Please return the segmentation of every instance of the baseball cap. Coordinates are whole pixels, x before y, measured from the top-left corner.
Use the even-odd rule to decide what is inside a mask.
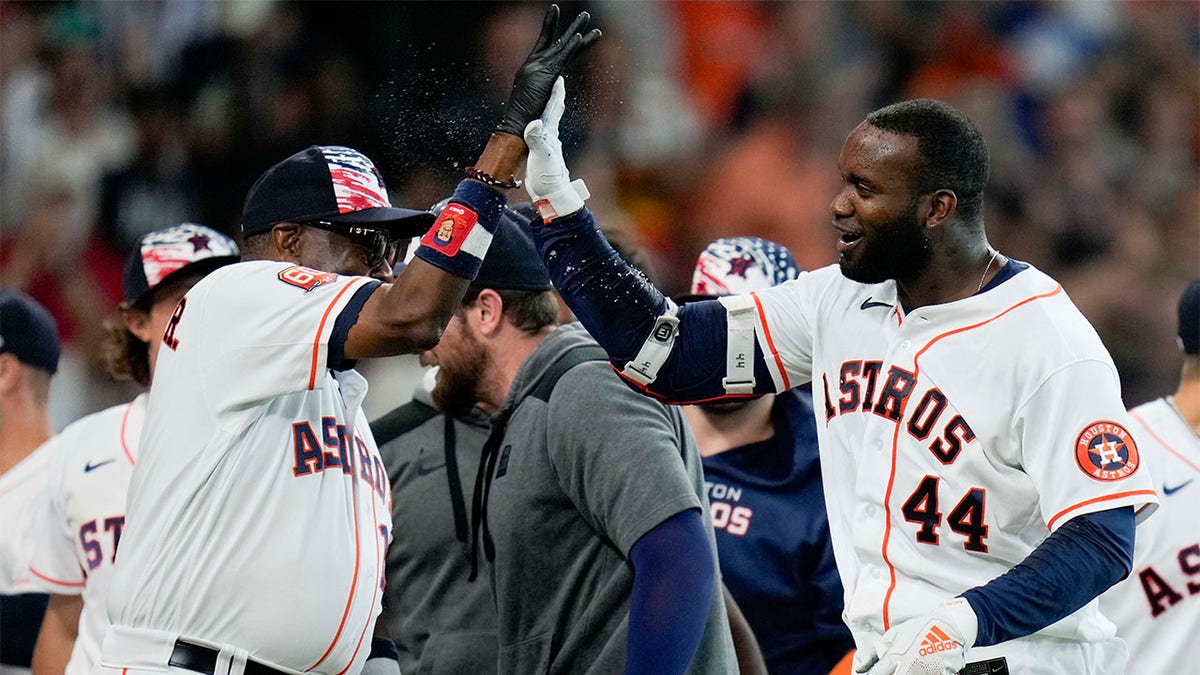
[[[793,255],[785,246],[757,237],[729,237],[715,240],[704,249],[697,259],[689,292],[672,298],[679,304],[729,295],[736,295],[768,288],[796,278],[799,273],[799,266]]]
[[[1178,307],[1178,336],[1185,353],[1189,355],[1200,354],[1200,276],[1191,281],[1181,296]]]
[[[56,322],[45,308],[25,293],[0,285],[0,353],[12,353],[21,363],[47,371],[50,375],[56,372],[61,350]]]
[[[499,224],[473,284],[477,286],[499,290],[546,291],[552,288],[548,272],[532,239],[530,216],[505,207]]]
[[[377,226],[388,230],[394,238],[417,236],[424,233],[433,222],[434,216],[425,211],[393,207],[390,202],[382,176],[369,158],[352,148],[341,146],[314,146],[291,156],[267,170],[252,186],[245,201],[242,216],[242,231],[244,236],[267,232],[277,223],[319,221],[349,226]]]
[[[210,228],[195,223],[184,223],[169,228],[148,233],[141,237],[126,262],[123,279],[123,294],[125,302],[132,305],[146,297],[149,292],[168,279],[183,271],[207,272],[222,266],[236,262],[240,259],[238,247],[232,239]]]

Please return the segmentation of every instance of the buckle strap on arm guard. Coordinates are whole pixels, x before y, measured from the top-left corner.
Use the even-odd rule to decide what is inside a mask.
[[[671,353],[678,333],[679,320],[677,316],[678,306],[669,298],[665,298],[666,305],[665,312],[657,318],[653,327],[635,358],[629,362],[621,372],[627,378],[643,386],[648,386],[656,380],[659,371]]]
[[[726,394],[752,394],[756,381],[754,375],[754,355],[756,310],[754,300],[750,295],[723,296],[717,300],[726,308],[727,319],[726,376],[721,380]]]

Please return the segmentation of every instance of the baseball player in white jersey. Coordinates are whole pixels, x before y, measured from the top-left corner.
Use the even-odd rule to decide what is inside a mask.
[[[1116,369],[1095,332],[1055,281],[1031,266],[1003,256],[987,244],[981,213],[989,157],[982,137],[968,118],[944,103],[926,99],[899,103],[874,112],[849,134],[838,163],[844,184],[831,204],[840,262],[771,289],[678,307],[627,268],[605,243],[562,163],[554,105],[525,131],[530,150],[528,187],[548,224],[533,229],[556,286],[632,386],[676,402],[758,395],[812,382],[825,494],[836,561],[845,591],[845,619],[856,641],[855,671],[875,675],[898,673],[1122,673],[1126,656],[1112,624],[1098,613],[1095,596],[1129,573],[1136,511],[1158,501],[1122,405]]]
[[[55,438],[56,464],[49,481],[49,496],[38,519],[29,571],[33,584],[51,595],[33,663],[39,671],[87,675],[98,659],[102,637],[108,625],[106,599],[117,547],[123,531],[128,483],[139,453],[139,439],[145,417],[147,394],[138,395],[133,401],[90,415],[70,424]],[[238,261],[238,249],[232,239],[204,226],[186,223],[142,236],[126,263],[122,303],[118,308],[121,324],[108,326],[110,370],[120,379],[132,379],[149,386],[163,333],[180,299],[195,282],[214,269]]]
[[[126,522],[108,601],[110,625],[102,645],[101,664],[111,672],[161,672],[166,669],[235,675],[277,672],[318,673],[399,672],[390,640],[371,639],[382,593],[384,556],[392,534],[388,479],[361,408],[367,382],[351,368],[356,359],[422,351],[433,346],[479,268],[507,200],[495,187],[510,187],[525,148],[517,132],[544,106],[554,80],[574,55],[599,34],[579,35],[589,18],[582,12],[560,37],[555,6],[548,15],[536,47],[519,72],[503,122],[440,216],[390,206],[380,173],[368,158],[349,147],[313,146],[272,167],[252,186],[243,210],[244,261],[210,274],[181,299],[163,335],[138,458],[130,483]],[[389,283],[400,240],[427,231],[413,260]]]
[[[9,287],[0,286],[0,451],[0,578],[0,675],[18,675],[29,672],[37,630],[47,605],[47,596],[31,586],[28,565],[35,533],[34,515],[40,510],[55,453],[48,410],[49,389],[52,377],[57,370],[61,350],[56,323],[49,312],[30,296]]]
[[[1146,463],[1161,490],[1162,505],[1154,518],[1137,531],[1133,570],[1129,577],[1101,596],[1101,610],[1116,623],[1118,634],[1130,646],[1130,674],[1141,675],[1188,673],[1200,668],[1200,545],[1200,529],[1197,525],[1200,512],[1200,278],[1193,279],[1178,303],[1179,339],[1183,354],[1180,382],[1175,394],[1148,402],[1131,410],[1132,428]]]

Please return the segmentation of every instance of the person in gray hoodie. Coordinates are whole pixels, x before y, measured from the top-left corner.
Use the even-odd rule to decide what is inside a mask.
[[[476,472],[471,518],[474,561],[471,575],[490,579],[497,620],[498,668],[501,673],[730,673],[737,669],[717,563],[699,453],[679,411],[631,392],[608,366],[593,339],[577,324],[555,327],[556,306],[547,274],[539,261],[527,229],[501,227],[489,256],[437,346],[421,355],[424,363],[439,366],[431,400],[448,416],[463,416],[474,405],[492,414],[492,429]],[[397,520],[398,537],[405,526]]]

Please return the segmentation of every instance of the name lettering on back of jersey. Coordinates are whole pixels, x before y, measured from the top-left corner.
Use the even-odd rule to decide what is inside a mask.
[[[322,418],[320,438],[307,420],[293,423],[292,428],[294,460],[293,475],[298,478],[322,473],[327,470],[339,470],[344,474],[351,475],[353,468],[349,455],[350,447],[346,425],[337,423],[336,417],[326,416]],[[358,454],[359,478],[386,502],[390,502],[390,488],[385,467],[380,459],[372,456],[363,438],[356,435],[354,444]]]
[[[1133,474],[1141,464],[1135,440],[1123,426],[1114,422],[1101,420],[1091,423],[1080,432],[1075,445],[1077,464],[1083,472],[1095,479],[1107,482],[1123,479]]]
[[[179,340],[175,336],[176,329],[183,315],[187,302],[186,294],[178,303],[165,329],[162,340],[165,346],[175,352],[179,344]]]
[[[293,265],[279,272],[278,279],[286,284],[303,289],[306,293],[311,291],[319,286],[333,284],[337,279],[337,275],[332,273],[324,272],[301,266]]]
[[[1150,566],[1138,572],[1138,577],[1147,600],[1151,616],[1155,619],[1185,599],[1200,595],[1200,542],[1181,549],[1176,557],[1179,569],[1185,577],[1181,585],[1177,580],[1174,585],[1167,579],[1173,576],[1173,570],[1160,571]]]

